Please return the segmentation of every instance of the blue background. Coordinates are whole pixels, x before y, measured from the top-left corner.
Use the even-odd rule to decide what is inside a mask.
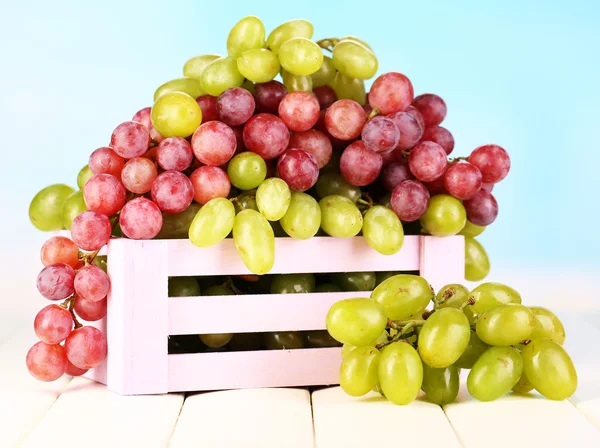
[[[480,237],[496,266],[531,265],[578,266],[596,269],[600,264],[600,240],[598,236],[600,151],[597,134],[600,105],[600,1],[460,1],[300,2],[196,1],[37,1],[18,2],[3,8],[0,32],[2,69],[0,73],[0,122],[2,128],[0,190],[2,197],[2,254],[11,251],[9,266],[3,267],[3,276],[19,268],[19,263],[36,258],[40,244],[46,237],[28,224],[27,209],[32,196],[47,184],[61,182],[76,185],[76,175],[94,149],[107,143],[113,128],[150,103],[156,86],[180,75],[186,59],[204,53],[224,52],[229,28],[244,15],[255,14],[265,22],[268,32],[281,22],[304,17],[314,23],[316,38],[354,34],[370,43],[380,60],[380,72],[399,71],[410,77],[417,93],[434,92],[446,99],[449,113],[444,124],[454,135],[457,143],[454,155],[467,155],[480,144],[497,143],[509,150],[513,166],[508,178],[493,191],[501,205],[499,219]]]

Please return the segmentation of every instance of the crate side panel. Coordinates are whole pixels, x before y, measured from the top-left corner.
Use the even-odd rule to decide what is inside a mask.
[[[455,283],[463,283],[465,279],[465,242],[463,236],[441,237],[426,236],[422,238],[420,260],[420,275],[426,279],[432,286],[436,292],[442,287],[448,284]]]

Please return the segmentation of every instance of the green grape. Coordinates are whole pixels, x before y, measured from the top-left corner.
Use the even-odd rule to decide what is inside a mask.
[[[475,301],[474,305],[471,306],[472,311],[477,314],[480,314],[490,309],[503,304],[514,303],[521,304],[521,296],[515,289],[503,284],[490,282],[481,284],[471,291],[471,296]]]
[[[278,221],[285,215],[289,207],[291,200],[291,192],[286,182],[279,178],[269,178],[262,182],[259,186],[256,193],[256,202],[259,210],[269,221]]]
[[[375,342],[385,329],[387,321],[384,308],[373,300],[362,298],[340,300],[332,305],[327,315],[326,322],[326,327],[333,338],[346,345],[346,343],[357,346],[366,346]]]
[[[188,78],[193,78],[200,79],[203,71],[210,63],[217,59],[222,58],[222,55],[210,54],[205,55],[197,56],[190,59],[186,62],[183,68],[183,75]]]
[[[346,36],[339,41],[340,43],[344,41],[350,41],[355,42],[362,45],[371,51],[373,51],[370,45],[365,42],[357,37],[353,36]]]
[[[69,186],[62,184],[53,184],[39,191],[32,200],[29,207],[29,217],[32,224],[38,229],[42,231],[53,231],[63,229],[63,205],[68,197],[75,191]]]
[[[274,264],[275,252],[275,240],[273,231],[267,220],[258,212],[248,209],[240,212],[235,218],[233,229],[233,238],[239,254],[246,267],[253,273],[259,275],[263,275],[270,271]]]
[[[378,205],[369,209],[364,217],[363,227],[362,232],[365,239],[372,248],[383,255],[391,255],[397,253],[403,245],[404,239],[404,233],[401,221],[398,217],[391,209]]]
[[[201,295],[201,290],[199,285],[196,279],[192,277],[169,277],[168,282],[168,297],[193,297]]]
[[[151,119],[153,127],[164,137],[180,137],[184,138],[190,136],[200,126],[202,119],[202,112],[197,102],[188,94],[181,92],[170,92],[162,95],[155,103],[151,111]]]
[[[470,328],[468,320],[461,310],[454,308],[444,308],[436,311],[427,319],[423,325],[419,334],[418,345],[419,353],[423,361],[433,368],[445,368],[455,363],[460,357],[468,346],[470,338]]]
[[[420,391],[423,380],[423,368],[421,360],[415,349],[407,343],[403,342],[395,342],[383,348],[379,360],[378,376],[381,389],[388,400],[395,404],[405,405],[410,403],[416,399]]]
[[[106,274],[107,272],[107,256],[102,256],[98,255],[94,258],[93,262],[96,266],[100,267]]]
[[[314,29],[311,23],[305,20],[291,20],[280,25],[270,33],[267,39],[267,46],[276,54],[278,54],[279,50],[283,43],[292,38],[301,37],[308,39],[312,38]]]
[[[534,315],[526,306],[519,304],[506,304],[492,308],[479,315],[476,326],[476,330],[477,334],[482,341],[490,345],[499,346],[507,346],[514,345],[529,338],[534,328]]]
[[[288,237],[288,236],[281,226],[280,222],[278,221],[271,221],[269,222],[273,230],[275,237],[278,238]]]
[[[459,369],[454,365],[443,368],[433,368],[423,362],[423,378],[422,389],[425,393],[428,400],[433,403],[438,405],[442,405],[450,403],[454,401],[458,395],[460,383],[459,382]]]
[[[330,283],[326,283],[316,286],[315,291],[320,293],[323,292],[340,292],[342,291],[340,287],[338,285]]]
[[[254,49],[262,49],[265,45],[265,39],[266,33],[264,25],[258,17],[252,16],[247,16],[238,21],[231,30],[228,36],[227,43],[227,50],[230,57],[237,57],[246,51]]]
[[[251,209],[257,211],[259,211],[256,200],[256,190],[248,190],[250,191],[245,191],[238,196],[236,200],[233,201],[237,214],[243,210],[247,209]]]
[[[314,331],[308,331],[304,333],[305,345],[308,348],[322,348],[339,347],[342,345],[331,336],[326,330],[316,330]]]
[[[168,213],[163,213],[162,220],[163,218],[162,227],[159,233],[156,237],[156,239],[187,239],[189,235],[189,231],[191,224],[201,207],[201,205],[194,202],[185,210],[179,213],[172,214]]]
[[[79,172],[77,178],[77,184],[80,191],[83,191],[84,187],[86,183],[90,178],[94,176],[93,172],[91,170],[88,165],[85,165]]]
[[[237,333],[239,334],[234,334],[232,339],[227,346],[230,351],[252,351],[261,350],[263,345],[263,338],[262,334],[258,333]]]
[[[437,300],[440,304],[440,308],[449,307],[456,308],[460,308],[469,298],[469,292],[467,288],[462,285],[458,284],[450,284],[441,288],[438,293],[436,297]]]
[[[321,227],[329,236],[340,238],[348,238],[356,236],[361,230],[363,223],[363,218],[361,213],[356,204],[346,197],[338,195],[329,195],[320,200],[319,204],[321,211]]]
[[[389,278],[381,283],[371,294],[371,298],[382,305],[386,311],[387,317],[393,320],[405,320],[426,307],[432,299],[433,294],[430,284],[423,278],[417,275],[401,274]]]
[[[463,228],[466,222],[466,211],[461,201],[449,195],[442,194],[431,197],[428,208],[420,220],[423,229],[429,234],[435,236],[450,236],[458,234]]]
[[[154,101],[156,102],[159,97],[170,92],[181,92],[189,94],[193,99],[205,94],[200,83],[199,79],[183,77],[184,78],[178,78],[167,82],[158,87],[154,94]]]
[[[318,203],[313,197],[305,193],[297,192],[292,192],[290,204],[286,213],[279,222],[286,233],[293,238],[303,240],[313,237],[318,231],[321,224],[321,211]]]
[[[382,282],[394,276],[401,274],[401,272],[399,271],[386,271],[384,272],[377,272],[376,275],[376,282],[375,286],[379,286]]]
[[[364,82],[362,79],[354,78],[350,78],[339,72],[335,75],[335,79],[331,82],[331,86],[336,93],[338,99],[350,99],[356,101],[361,105],[365,105],[367,101],[366,92]]]
[[[330,56],[324,56],[323,61],[320,67],[316,72],[311,75],[313,86],[315,88],[327,85],[331,83],[335,77],[336,71],[333,61]]]
[[[554,400],[563,400],[571,396],[577,388],[578,380],[576,370],[570,357],[561,345],[549,340],[532,340],[529,344],[524,347],[522,352],[524,367],[524,371],[528,379],[537,391],[547,398]]]
[[[222,347],[231,341],[233,334],[229,333],[224,333],[220,334],[205,334],[199,335],[200,339],[203,343],[209,347],[213,348],[217,348]]]
[[[479,401],[493,401],[508,393],[517,383],[523,372],[523,359],[519,351],[511,347],[491,347],[482,354],[473,366],[468,376],[467,383],[467,387],[470,394]]]
[[[320,173],[319,180],[323,174],[335,173],[340,174],[340,162],[342,151],[335,149],[332,151],[332,156],[328,163],[322,168],[320,169]],[[329,193],[332,194],[339,194],[343,196],[347,196],[341,192],[337,193]],[[350,199],[354,199],[351,196]]]
[[[285,41],[281,46],[278,54],[281,65],[286,71],[293,75],[300,76],[306,76],[311,75],[319,70],[323,62],[323,54],[321,48],[315,43],[309,39],[301,37],[297,37]]]
[[[280,294],[303,293],[312,293],[315,289],[315,278],[313,274],[308,273],[306,274],[282,274],[274,276],[270,288],[271,294]]]
[[[83,195],[82,191],[76,191],[70,194],[64,202],[62,208],[62,220],[64,228],[68,229],[70,230],[73,221],[78,215],[84,211],[88,210]]]
[[[467,237],[473,238],[483,233],[486,228],[485,226],[479,226],[472,223],[467,219],[466,223],[464,227],[459,233],[459,235],[463,235]]]
[[[208,247],[217,244],[227,237],[234,227],[235,210],[233,204],[228,199],[222,198],[216,198],[211,200],[202,207],[193,220],[189,229],[189,238],[192,243],[199,247]]]
[[[297,332],[275,332],[271,333],[265,333],[263,336],[263,342],[267,350],[288,350],[304,348],[304,342],[301,333]]]
[[[340,369],[340,386],[348,395],[357,397],[365,395],[373,389],[378,383],[378,366],[380,354],[379,350],[373,347],[365,346],[356,348],[343,359]]]
[[[378,60],[372,51],[363,45],[353,40],[343,40],[334,46],[332,57],[336,69],[341,73],[348,77],[362,79],[368,79],[374,76],[378,69]]]
[[[470,338],[467,346],[463,353],[459,358],[454,364],[457,367],[463,369],[471,369],[475,363],[479,358],[489,347],[488,345],[481,341],[475,332],[471,330],[470,334]]]
[[[333,281],[344,291],[372,291],[375,287],[376,277],[374,272],[352,272],[350,273],[340,273],[332,274]]]
[[[260,48],[246,51],[237,58],[237,66],[240,73],[247,79],[253,82],[260,83],[265,83],[274,79],[280,73],[280,64],[278,58],[272,51]]]
[[[475,282],[476,281],[480,281],[488,275],[490,270],[490,263],[489,258],[483,246],[476,239],[469,237],[465,237],[465,276],[466,280]]]
[[[216,296],[235,295],[235,293],[230,289],[222,285],[214,285],[202,290],[202,295],[205,296]]]
[[[529,307],[534,316],[535,320],[535,326],[529,338],[539,340],[551,340],[561,345],[563,345],[566,336],[564,326],[558,317],[548,309],[541,307]]]
[[[218,96],[226,90],[230,88],[241,86],[244,80],[243,75],[239,72],[236,59],[231,57],[224,57],[215,60],[205,67],[200,79],[202,87],[207,93],[213,96]]]
[[[267,168],[264,159],[254,152],[246,151],[233,156],[228,165],[227,172],[231,182],[234,186],[242,190],[250,190],[258,187],[265,179],[267,172]]]
[[[312,92],[313,87],[312,80],[311,76],[306,76],[294,75],[282,69],[281,75],[283,83],[286,88],[288,92],[301,91],[308,92]]]
[[[342,349],[342,360],[358,347],[355,346],[350,344],[343,344]]]
[[[255,93],[255,85],[251,80],[245,79],[241,86],[241,87],[254,95]]]
[[[512,388],[513,392],[517,393],[518,394],[526,394],[534,389],[534,386],[531,384],[526,375],[524,371],[516,385]]]
[[[360,187],[354,186],[348,183],[341,174],[334,172],[327,172],[327,173],[320,175],[315,187],[318,195],[321,198],[332,195],[338,195],[346,197],[355,203],[362,195]]]

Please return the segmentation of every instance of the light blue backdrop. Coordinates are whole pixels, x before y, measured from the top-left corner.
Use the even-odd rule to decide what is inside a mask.
[[[164,81],[179,76],[184,62],[190,57],[204,53],[224,52],[228,29],[240,18],[251,13],[261,17],[269,30],[281,22],[302,16],[315,24],[315,38],[355,34],[370,43],[380,59],[380,72],[399,70],[411,78],[417,93],[436,92],[449,104],[446,125],[455,135],[458,155],[465,155],[482,143],[498,143],[511,153],[513,168],[508,178],[494,191],[501,206],[498,220],[481,238],[495,262],[505,265],[528,263],[600,266],[599,210],[598,191],[600,168],[598,121],[600,117],[600,1],[462,1],[297,2],[199,1],[33,1],[16,2],[2,7],[0,92],[2,217],[0,224],[3,254],[29,241],[36,251],[45,236],[38,234],[27,221],[27,204],[37,191],[49,183],[66,182],[74,185],[76,175],[92,150],[107,143],[113,128],[143,106],[149,106],[155,88]]]

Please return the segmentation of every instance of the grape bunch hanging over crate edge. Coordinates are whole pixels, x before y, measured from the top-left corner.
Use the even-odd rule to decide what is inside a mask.
[[[35,227],[43,231],[70,230],[70,236],[53,236],[42,246],[41,259],[44,266],[37,279],[38,290],[46,299],[63,302],[46,306],[35,318],[34,329],[40,341],[29,350],[26,361],[31,375],[42,381],[54,381],[64,374],[78,376],[102,363],[108,353],[104,333],[79,321],[94,322],[106,316],[109,285],[105,259],[97,254],[113,238],[148,239],[188,239],[198,247],[210,247],[231,236],[246,267],[257,276],[267,274],[274,265],[276,236],[305,240],[318,235],[344,239],[362,235],[373,250],[388,256],[401,250],[405,234],[465,237],[465,274],[468,281],[484,280],[491,268],[486,251],[475,238],[497,219],[498,205],[491,190],[510,173],[510,157],[502,147],[490,143],[478,147],[467,157],[449,158],[456,144],[450,131],[442,126],[447,106],[441,97],[427,92],[415,97],[412,82],[401,72],[389,72],[376,77],[368,92],[364,84],[378,72],[378,61],[371,46],[354,36],[313,40],[313,25],[306,20],[292,20],[277,27],[267,36],[263,22],[251,15],[240,20],[227,35],[227,56],[207,54],[186,61],[182,77],[166,82],[155,91],[153,107],[145,107],[114,129],[108,145],[94,150],[77,178],[78,191],[62,183],[46,187],[33,198],[28,214]],[[435,295],[424,278],[400,274],[381,280],[369,298],[348,299],[332,305],[326,327],[333,338],[344,344],[340,383],[347,393],[359,396],[375,390],[399,405],[409,403],[423,390],[431,401],[444,404],[457,397],[459,369],[470,369],[467,388],[479,400],[492,400],[512,390],[526,392],[534,388],[549,398],[561,399],[572,395],[578,381],[572,362],[562,347],[565,331],[555,314],[542,308],[522,306],[519,294],[507,285],[484,283],[470,293],[463,285],[447,285]]]

